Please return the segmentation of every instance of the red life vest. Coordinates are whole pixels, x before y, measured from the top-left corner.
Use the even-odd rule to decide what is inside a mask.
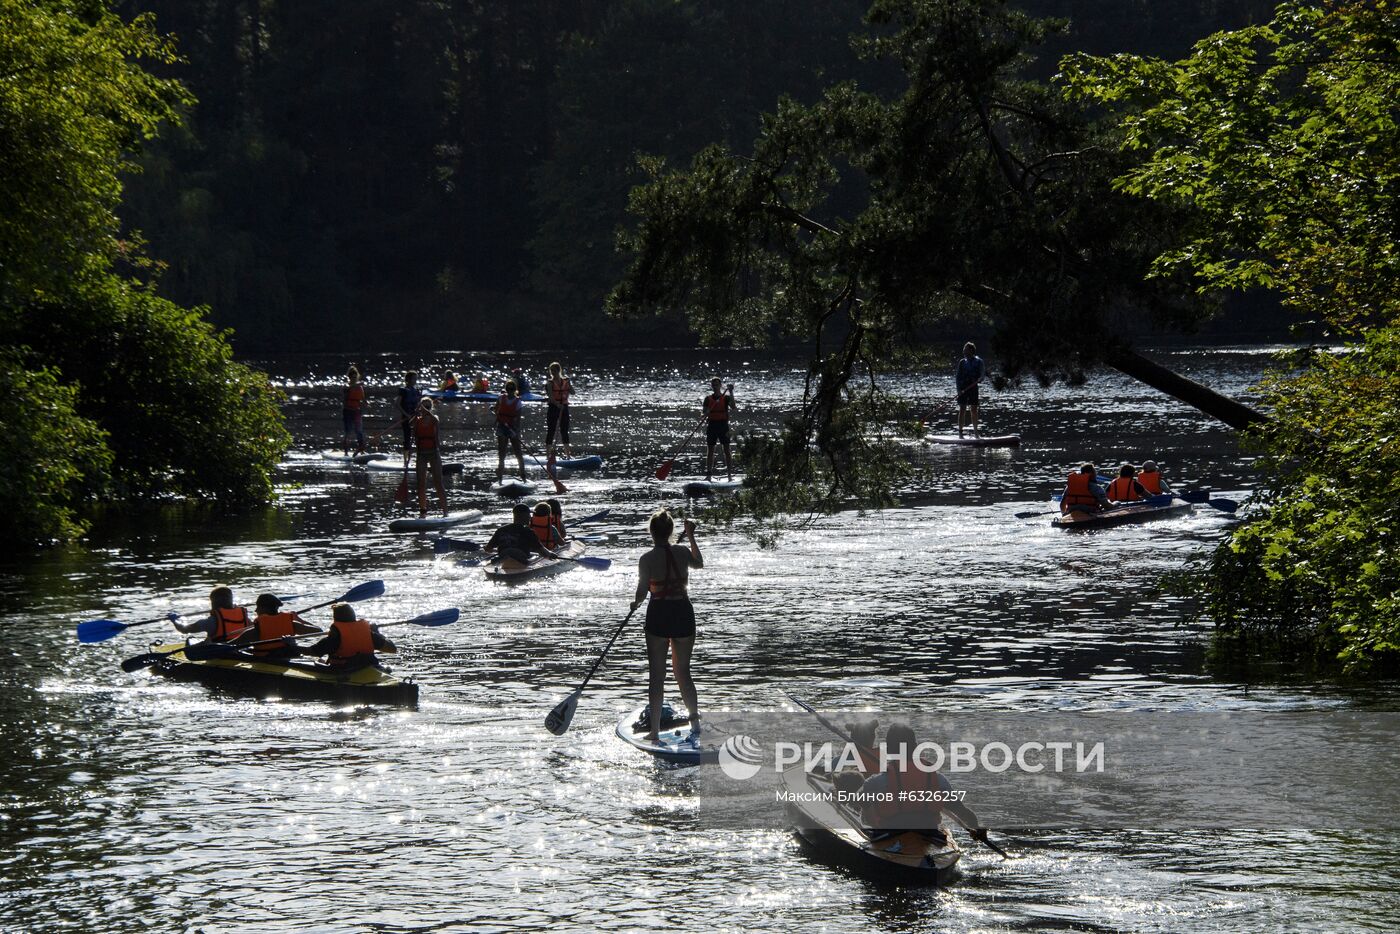
[[[449,378],[444,381],[440,388],[443,391],[457,390],[458,386],[458,381],[454,378]]]
[[[1095,505],[1099,502],[1092,490],[1093,475],[1076,471],[1068,476],[1066,491],[1062,499],[1062,507],[1069,507],[1080,505]]]
[[[517,427],[520,419],[523,406],[522,400],[518,398],[510,398],[503,394],[498,398],[495,411],[497,422],[513,429]]]
[[[551,402],[556,406],[562,408],[568,404],[568,400],[571,390],[571,381],[567,378],[563,378],[557,381],[551,379],[549,386],[549,391]]]
[[[552,547],[555,533],[552,516],[545,516],[531,515],[530,527],[541,544],[547,547]]]
[[[344,396],[344,409],[348,411],[359,411],[365,398],[365,391],[362,385],[358,384],[354,384],[346,388]]]
[[[939,788],[938,773],[924,771],[912,765],[907,769],[900,769],[896,762],[885,770],[886,789],[893,800],[875,802],[863,809],[863,814],[869,825],[881,830],[900,829],[935,829],[941,821],[942,806],[934,797]],[[914,792],[913,798],[900,801],[901,795]]]
[[[212,641],[223,642],[231,641],[251,625],[246,609],[239,607],[229,609],[218,609],[214,611],[215,627],[212,637]]]
[[[330,655],[331,663],[343,663],[357,656],[374,654],[374,638],[369,622],[364,620],[357,620],[350,622],[338,621],[332,622],[332,630],[339,634],[339,646]]]
[[[431,450],[437,448],[437,439],[438,425],[432,418],[424,415],[415,415],[414,420],[414,428],[417,447],[421,450]]]
[[[707,395],[704,405],[709,421],[714,422],[729,421],[728,397],[725,393]]]
[[[1160,471],[1145,471],[1138,474],[1137,479],[1142,486],[1150,495],[1159,495],[1163,493],[1161,482],[1161,475]]]
[[[1133,478],[1118,477],[1108,486],[1107,495],[1110,500],[1117,502],[1136,501],[1142,498],[1135,488]]]
[[[256,616],[256,623],[258,640],[278,639],[295,634],[294,619],[294,614],[287,612],[269,614],[261,613]],[[250,650],[256,654],[263,655],[280,650],[281,646],[270,644],[268,645],[254,645]]]

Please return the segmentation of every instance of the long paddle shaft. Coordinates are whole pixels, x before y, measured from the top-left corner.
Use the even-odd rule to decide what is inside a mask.
[[[702,416],[672,456],[665,461],[657,470],[655,475],[658,480],[666,480],[672,471],[676,460],[687,448],[690,442],[699,429],[707,421],[706,417]]]
[[[954,405],[960,404],[963,397],[969,390],[980,384],[976,382],[965,387],[956,393]],[[927,426],[930,416],[938,409],[938,404],[936,404],[927,410],[921,418],[921,423]]]
[[[613,645],[636,611],[637,606],[633,606],[614,632],[602,652],[592,665],[578,688],[552,709],[545,719],[545,727],[551,734],[560,735],[566,732],[573,718],[580,697],[594,674],[608,654]]]
[[[553,483],[557,494],[566,494],[568,490],[559,478],[554,464],[550,462],[541,461],[532,450],[525,451],[536,464],[543,464],[546,473]]]
[[[783,691],[785,695],[796,704],[814,717],[831,732],[872,757],[875,750],[855,742],[848,734],[822,715],[812,706],[788,691]],[[1011,859],[1010,855],[1000,847],[988,839],[986,831],[981,829],[964,827],[973,838],[986,845],[1005,859]]]

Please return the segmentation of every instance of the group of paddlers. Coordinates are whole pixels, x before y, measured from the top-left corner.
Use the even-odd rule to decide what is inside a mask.
[[[235,605],[233,590],[226,585],[218,585],[210,592],[210,615],[186,625],[173,616],[170,622],[183,634],[204,633],[205,641],[191,645],[186,654],[191,660],[229,654],[246,654],[265,661],[283,661],[299,656],[324,657],[331,667],[353,669],[376,663],[378,652],[394,653],[398,648],[367,621],[359,618],[353,604],[343,602],[331,605],[332,622],[320,640],[310,646],[300,647],[295,640],[297,636],[322,633],[321,629],[302,618],[297,612],[282,612],[283,600],[272,594],[262,594],[257,598],[253,615],[245,607]]]
[[[1100,478],[1094,463],[1085,463],[1068,477],[1067,485],[1061,499],[1061,512],[1096,512],[1118,505],[1130,504],[1156,496],[1167,495],[1173,492],[1164,479],[1155,460],[1146,460],[1140,471],[1132,464],[1122,464],[1115,479]]]

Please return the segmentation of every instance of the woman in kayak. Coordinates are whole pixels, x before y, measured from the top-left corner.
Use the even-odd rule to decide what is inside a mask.
[[[427,497],[426,480],[430,470],[435,483],[439,504],[445,517],[448,513],[440,453],[439,420],[433,410],[433,399],[424,396],[420,401],[412,422],[417,454],[416,470],[420,510],[420,518],[427,518]]]
[[[549,379],[546,385],[548,395],[547,418],[546,459],[552,465],[555,458],[555,438],[557,433],[563,444],[566,457],[572,457],[569,430],[570,397],[575,393],[570,379],[563,375],[561,363],[553,361],[549,368]]]
[[[344,453],[349,454],[350,448],[349,444],[351,437],[355,439],[354,453],[364,453],[366,448],[363,426],[363,405],[365,398],[365,392],[358,367],[351,365],[347,373],[347,385],[344,391],[342,416],[343,420],[343,435],[342,444]]]
[[[520,428],[523,405],[517,385],[514,380],[506,382],[503,393],[498,397],[495,405],[497,448],[498,446],[498,464],[496,475],[498,483],[503,479],[506,452],[508,444],[518,463],[521,480],[528,480],[522,454]]]
[[[449,371],[438,387],[439,391],[447,392],[448,391],[456,391],[459,387],[458,382],[454,374]]]
[[[952,787],[946,776],[919,763],[915,733],[906,723],[892,723],[888,729],[882,751],[883,770],[867,779],[860,788],[866,802],[861,809],[862,821],[868,832],[888,835],[917,830],[935,838],[946,835],[941,825],[945,812],[966,829],[974,839],[984,840],[987,832],[970,807],[952,798]],[[878,800],[885,793],[889,793],[890,800]]]
[[[252,625],[243,631],[235,642],[240,645],[246,645],[251,653],[271,659],[281,659],[290,658],[300,654],[294,643],[289,641],[279,644],[269,641],[287,639],[295,635],[320,633],[321,629],[308,623],[294,612],[279,612],[283,602],[273,594],[262,594],[257,599],[255,606],[256,615]]]
[[[530,507],[523,504],[516,504],[512,511],[512,522],[497,529],[483,548],[485,552],[516,561],[522,564],[527,563],[534,554],[549,556],[554,555],[541,541],[532,528],[532,513]]]
[[[1069,475],[1066,488],[1061,497],[1061,513],[1082,512],[1091,513],[1100,511],[1110,505],[1108,498],[1098,484],[1096,467],[1091,463],[1084,463],[1079,470]]]
[[[563,545],[567,540],[567,536],[565,526],[562,517],[562,505],[558,499],[551,498],[545,501],[550,510],[552,523],[556,533],[558,542]]]
[[[190,624],[181,624],[172,617],[171,622],[178,631],[185,634],[204,633],[207,641],[224,643],[231,642],[253,623],[244,607],[235,606],[233,592],[229,586],[220,584],[210,591],[211,612],[209,616]]]
[[[1122,503],[1137,501],[1147,498],[1150,494],[1136,478],[1136,470],[1134,466],[1129,464],[1124,464],[1120,467],[1119,476],[1110,483],[1106,492],[1107,497],[1111,502]]]
[[[304,650],[303,654],[310,656],[327,656],[328,665],[339,668],[356,669],[378,664],[376,652],[397,653],[396,646],[367,621],[358,618],[354,606],[348,603],[337,603],[332,606],[332,625],[326,636]]]
[[[650,594],[645,625],[649,675],[648,694],[650,731],[645,738],[654,742],[659,740],[657,725],[661,723],[668,650],[677,684],[690,716],[691,732],[700,733],[700,714],[696,692],[690,673],[690,663],[696,634],[695,615],[687,590],[689,568],[703,568],[703,559],[695,537],[695,522],[686,518],[683,533],[689,545],[673,544],[674,521],[669,512],[663,509],[653,514],[647,525],[655,546],[639,558],[639,577],[632,608],[634,612]]]

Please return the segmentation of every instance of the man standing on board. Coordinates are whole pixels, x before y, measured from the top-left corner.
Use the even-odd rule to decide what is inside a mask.
[[[963,347],[963,356],[958,362],[955,374],[955,384],[957,392],[958,416],[958,434],[960,438],[964,436],[964,426],[971,426],[975,437],[979,434],[978,394],[980,382],[986,373],[983,361],[976,353],[975,345],[968,341]]]
[[[729,480],[733,481],[733,471],[729,425],[730,413],[736,408],[733,393],[734,387],[732,383],[722,389],[722,380],[717,377],[711,380],[711,394],[705,397],[702,403],[702,410],[707,420],[707,455],[705,481],[711,481],[715,466],[716,446],[722,444],[724,453],[725,465]]]

